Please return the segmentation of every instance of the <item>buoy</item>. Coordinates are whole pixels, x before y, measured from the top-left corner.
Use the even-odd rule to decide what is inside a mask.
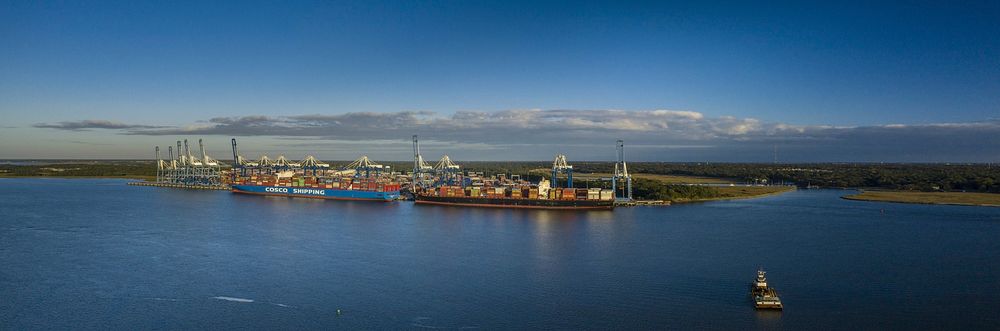
[[[339,309],[337,309],[336,312],[338,316],[341,315],[341,310]]]

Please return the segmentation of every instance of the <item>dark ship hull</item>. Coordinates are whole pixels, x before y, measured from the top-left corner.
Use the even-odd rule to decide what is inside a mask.
[[[508,208],[546,209],[587,210],[612,210],[614,207],[614,200],[560,200],[538,199],[498,198],[476,197],[442,197],[417,194],[414,201],[418,204],[445,205],[475,207]]]

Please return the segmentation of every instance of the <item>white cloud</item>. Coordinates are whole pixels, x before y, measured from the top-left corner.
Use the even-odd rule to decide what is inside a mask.
[[[379,149],[404,157],[412,134],[419,134],[430,147],[445,152],[459,150],[474,158],[538,159],[530,153],[547,154],[554,150],[575,152],[583,155],[612,156],[614,140],[621,139],[644,150],[643,157],[676,159],[685,150],[688,156],[703,159],[747,158],[770,154],[774,145],[783,145],[787,156],[799,150],[801,160],[828,157],[833,161],[864,159],[882,160],[894,157],[920,161],[937,160],[994,160],[1000,156],[1000,121],[924,124],[896,124],[848,127],[827,125],[796,125],[729,116],[709,117],[697,112],[669,110],[553,110],[525,109],[493,112],[463,111],[448,115],[425,111],[378,113],[364,112],[273,117],[269,116],[251,116],[214,118],[182,127],[163,128],[145,125],[129,125],[111,121],[88,121],[36,126],[69,130],[104,128],[131,135],[161,136],[166,135],[213,135],[239,137],[273,137],[287,142],[278,146],[307,148],[335,144],[352,150]]]
[[[82,120],[78,121],[66,121],[55,123],[39,123],[31,125],[36,128],[42,128],[75,131],[82,131],[94,129],[110,129],[114,130],[119,129],[141,129],[164,128],[161,126],[127,124],[115,121],[105,120]]]

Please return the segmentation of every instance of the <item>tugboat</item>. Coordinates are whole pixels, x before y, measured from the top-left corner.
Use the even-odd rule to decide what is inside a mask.
[[[765,275],[766,273],[762,269],[758,269],[756,280],[750,284],[751,290],[751,295],[754,300],[755,308],[760,309],[773,309],[782,310],[782,304],[774,288],[768,287]]]

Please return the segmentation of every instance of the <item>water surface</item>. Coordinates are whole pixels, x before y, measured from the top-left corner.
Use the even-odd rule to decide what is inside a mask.
[[[390,203],[345,202],[235,195],[225,192],[126,186],[124,180],[0,179],[0,329],[187,329],[191,328],[396,329],[402,328],[563,329],[653,328],[770,329],[1000,329],[1000,218],[1000,208],[891,204],[838,199],[850,191],[806,190],[766,198],[659,207],[620,208],[612,212],[585,212],[477,209]],[[764,266],[787,307],[783,312],[757,312],[751,307],[746,288],[758,266]]]

